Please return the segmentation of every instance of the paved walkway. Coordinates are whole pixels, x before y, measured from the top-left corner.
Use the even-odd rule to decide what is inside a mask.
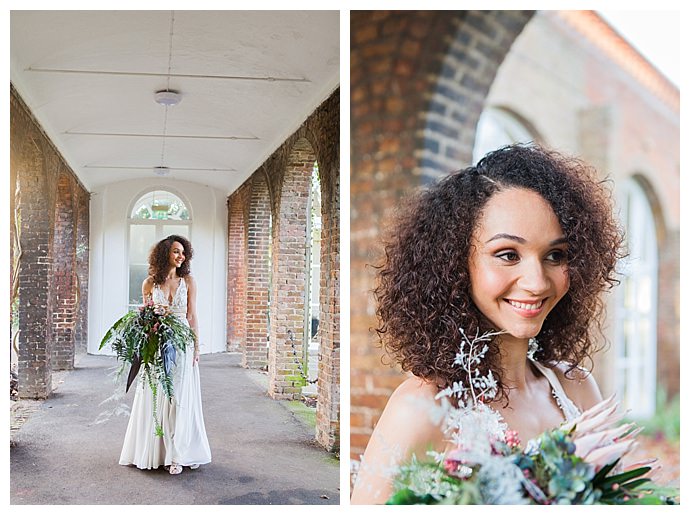
[[[265,393],[266,376],[256,371],[242,369],[239,354],[201,355],[201,373],[204,416],[213,459],[212,463],[195,470],[185,469],[180,476],[170,476],[164,468],[147,472],[117,464],[127,423],[127,416],[117,416],[102,424],[94,423],[104,408],[98,404],[114,392],[108,373],[115,363],[112,357],[83,355],[74,371],[67,374],[50,399],[40,404],[14,435],[10,455],[11,468],[10,485],[11,504],[339,504],[339,461],[315,443],[313,429],[299,417],[289,403],[272,400]],[[133,387],[124,400],[130,407],[134,391]]]

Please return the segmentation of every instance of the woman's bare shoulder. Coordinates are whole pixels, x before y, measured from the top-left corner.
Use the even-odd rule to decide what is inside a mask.
[[[432,383],[413,376],[403,381],[391,395],[376,427],[379,432],[394,433],[398,439],[408,447],[416,448],[420,445],[425,445],[442,437],[441,429],[435,413],[438,403],[435,398],[438,388]]]
[[[602,396],[597,383],[594,377],[590,371],[582,367],[578,366],[574,368],[568,363],[562,362],[555,365],[553,369],[561,384],[566,394],[575,404],[582,411],[590,408],[602,400]]]

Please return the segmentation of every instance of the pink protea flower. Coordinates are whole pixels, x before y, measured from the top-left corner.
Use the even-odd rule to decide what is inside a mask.
[[[642,430],[633,424],[617,425],[625,415],[617,412],[618,405],[612,396],[592,407],[573,420],[563,425],[563,429],[573,429],[572,436],[575,447],[575,454],[594,466],[596,471],[616,460],[620,460],[636,447],[635,437]]]

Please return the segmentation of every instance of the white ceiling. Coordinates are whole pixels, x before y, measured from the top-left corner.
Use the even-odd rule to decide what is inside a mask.
[[[156,177],[152,168],[165,165],[171,170],[168,178],[198,182],[232,193],[339,85],[339,11],[11,11],[11,80],[31,111],[89,191],[112,182],[143,177]],[[167,89],[179,91],[183,96],[180,105],[166,108],[154,102],[154,92]]]

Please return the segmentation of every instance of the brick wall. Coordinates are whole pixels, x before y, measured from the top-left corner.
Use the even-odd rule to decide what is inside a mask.
[[[330,450],[337,448],[339,440],[339,254],[339,90],[337,90],[316,109],[295,133],[291,135],[229,199],[229,293],[228,298],[229,332],[233,343],[246,353],[250,333],[246,328],[252,308],[260,318],[266,292],[262,269],[267,260],[259,255],[267,250],[263,237],[266,221],[265,201],[267,192],[272,219],[271,317],[269,363],[269,394],[275,398],[298,398],[303,384],[295,359],[302,360],[302,338],[304,329],[306,262],[306,229],[307,203],[311,173],[314,161],[318,161],[322,196],[322,238],[321,255],[319,347],[319,379],[317,385],[317,439],[321,445]],[[254,236],[250,236],[250,205],[253,206]],[[253,285],[255,306],[251,307],[250,280]],[[249,266],[249,259],[255,259],[259,267]],[[251,240],[257,252],[249,254]]]
[[[529,11],[379,12],[351,13],[351,252],[351,369],[350,373],[351,387],[351,456],[356,458],[362,453],[387,399],[403,378],[399,371],[382,364],[382,354],[370,329],[376,326],[373,300],[369,293],[374,285],[373,269],[367,266],[380,260],[380,235],[401,197],[442,175],[469,163],[476,125],[485,98],[498,68],[513,41],[533,14]]]
[[[10,147],[12,174],[19,185],[19,201],[15,207],[21,214],[20,243],[22,251],[19,275],[19,329],[18,384],[19,396],[27,398],[45,398],[51,393],[51,373],[54,366],[72,366],[74,353],[74,323],[85,324],[84,320],[78,321],[75,314],[77,298],[74,260],[68,266],[65,260],[75,255],[75,240],[74,233],[75,213],[81,213],[81,220],[88,226],[88,195],[12,86],[10,92]],[[88,227],[83,231],[88,236]],[[87,287],[84,280],[83,291]]]

